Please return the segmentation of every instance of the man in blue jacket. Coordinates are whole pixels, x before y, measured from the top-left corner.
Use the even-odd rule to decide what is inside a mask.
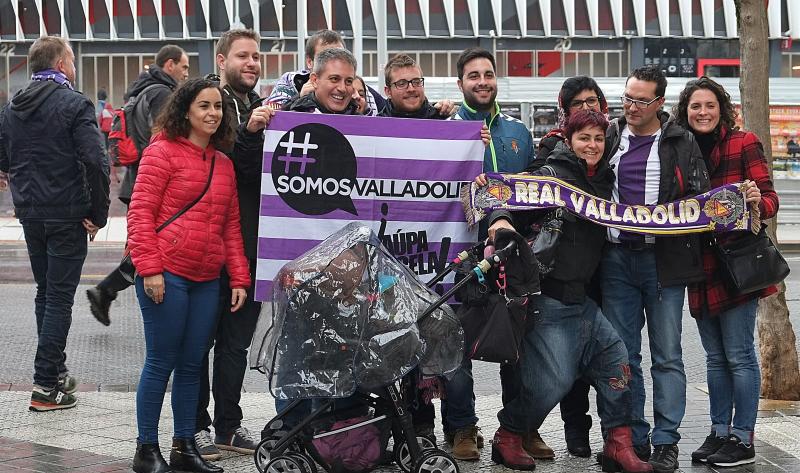
[[[77,382],[69,373],[65,364],[65,347],[71,323],[72,304],[87,252],[87,233],[91,239],[107,222],[109,203],[109,167],[103,138],[98,127],[92,102],[73,88],[76,73],[73,51],[63,38],[50,36],[37,39],[30,48],[28,59],[33,74],[31,83],[13,98],[0,114],[0,171],[8,173],[15,211],[22,225],[37,290],[35,301],[38,342],[34,365],[34,384],[30,406],[31,411],[44,411],[70,408],[76,405]]]

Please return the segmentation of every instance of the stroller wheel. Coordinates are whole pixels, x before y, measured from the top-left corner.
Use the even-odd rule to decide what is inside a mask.
[[[288,432],[282,431],[270,431],[268,436],[262,439],[255,450],[254,455],[254,459],[256,467],[260,473],[264,473],[266,471],[266,467],[272,456],[272,452],[275,446],[283,437]],[[290,444],[285,451],[288,453],[296,450],[295,444]]]
[[[405,439],[397,445],[395,445],[393,453],[395,462],[403,471],[407,473],[411,472],[414,465],[407,442]],[[417,436],[417,441],[423,451],[436,448],[436,445],[431,440],[426,437]]]
[[[313,459],[307,455],[299,452],[290,452],[285,455],[295,459],[301,462],[305,469],[307,473],[318,473],[317,466]]]
[[[266,465],[264,473],[310,473],[304,465],[305,461],[297,458],[293,455],[281,455],[270,460]]]
[[[442,450],[439,449],[425,450],[413,469],[413,473],[459,473],[459,469],[456,461],[448,454]]]

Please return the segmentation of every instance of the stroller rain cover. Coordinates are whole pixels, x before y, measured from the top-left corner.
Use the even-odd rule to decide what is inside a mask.
[[[383,248],[377,236],[369,227],[353,221],[301,256],[283,266],[274,280],[272,304],[264,303],[252,343],[250,366],[267,374],[272,394],[279,399],[349,397],[358,388],[370,390],[393,383],[418,365],[424,375],[451,375],[462,362],[464,343],[463,331],[453,310],[446,303],[420,322],[416,319],[439,296],[427,288],[410,271]]]

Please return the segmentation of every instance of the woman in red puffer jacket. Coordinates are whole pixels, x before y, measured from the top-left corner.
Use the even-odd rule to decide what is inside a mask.
[[[173,371],[172,404],[174,419],[174,436],[170,459],[171,469],[196,472],[222,472],[221,468],[206,462],[199,455],[194,444],[195,414],[199,391],[200,366],[218,315],[219,277],[223,264],[229,273],[232,292],[231,311],[237,311],[246,299],[245,288],[250,286],[249,271],[241,237],[235,175],[231,161],[215,148],[228,146],[233,137],[229,122],[232,112],[223,110],[221,91],[215,82],[200,79],[188,81],[173,93],[156,123],[153,141],[143,152],[128,214],[128,244],[132,259],[137,269],[136,290],[143,317],[147,354],[137,391],[137,411],[138,441],[132,469],[137,473],[170,471],[158,448],[158,422],[168,380]],[[200,200],[160,231],[155,231],[159,226],[201,196]]]

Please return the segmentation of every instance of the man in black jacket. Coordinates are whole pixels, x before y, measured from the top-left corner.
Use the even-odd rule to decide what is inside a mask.
[[[698,235],[651,237],[609,229],[607,246],[601,266],[603,312],[625,342],[630,358],[631,378],[633,444],[641,459],[649,459],[656,472],[673,472],[678,466],[679,427],[686,407],[686,382],[681,347],[682,314],[686,284],[704,279]],[[623,97],[624,117],[613,121],[606,132],[606,154],[615,173],[612,201],[627,204],[660,204],[708,191],[708,176],[702,156],[692,134],[675,123],[662,110],[667,81],[658,67],[646,66],[633,71],[627,81]],[[644,416],[645,392],[641,364],[641,333],[647,321],[652,362],[654,426],[652,432]],[[655,447],[651,458],[650,442]]]
[[[0,171],[8,173],[15,211],[23,227],[33,274],[37,285],[35,302],[38,342],[34,365],[34,386],[29,410],[44,411],[69,408],[76,405],[77,382],[69,373],[65,364],[65,347],[71,323],[72,304],[87,251],[87,232],[91,239],[107,222],[109,199],[109,167],[103,138],[98,127],[92,101],[72,89],[76,72],[72,48],[61,38],[49,36],[37,39],[29,50],[29,64],[33,74],[31,83],[14,97],[0,115]]]
[[[125,96],[126,101],[131,97],[137,97],[132,118],[127,124],[129,134],[134,141],[140,156],[150,140],[152,127],[161,108],[177,85],[188,77],[188,57],[183,49],[175,45],[164,45],[157,54],[155,62],[131,84]],[[111,302],[116,299],[118,292],[132,285],[128,280],[115,270],[96,286],[87,290],[91,311],[97,320],[105,325],[110,325],[109,311]],[[127,205],[129,204],[138,170],[138,163],[128,166],[117,198]]]
[[[237,153],[223,149],[232,159],[236,173],[240,213],[240,224],[250,268],[251,286],[247,291],[247,299],[242,308],[233,314],[230,310],[231,293],[227,271],[223,268],[220,280],[220,315],[213,341],[214,352],[213,379],[209,384],[208,352],[203,360],[195,437],[195,442],[202,457],[207,460],[218,460],[221,456],[220,449],[252,454],[259,443],[247,429],[241,426],[243,415],[240,407],[241,391],[247,365],[247,349],[253,336],[262,304],[255,300],[256,257],[260,194],[261,170],[249,168]],[[260,36],[252,30],[238,29],[225,32],[218,42],[216,56],[226,113],[234,113],[235,119],[230,122],[236,131],[248,123],[252,110],[260,105],[261,99],[253,90],[259,80],[261,69],[259,48]],[[212,424],[208,409],[210,399],[209,386],[214,398],[214,419],[215,438],[212,442],[209,429]]]

